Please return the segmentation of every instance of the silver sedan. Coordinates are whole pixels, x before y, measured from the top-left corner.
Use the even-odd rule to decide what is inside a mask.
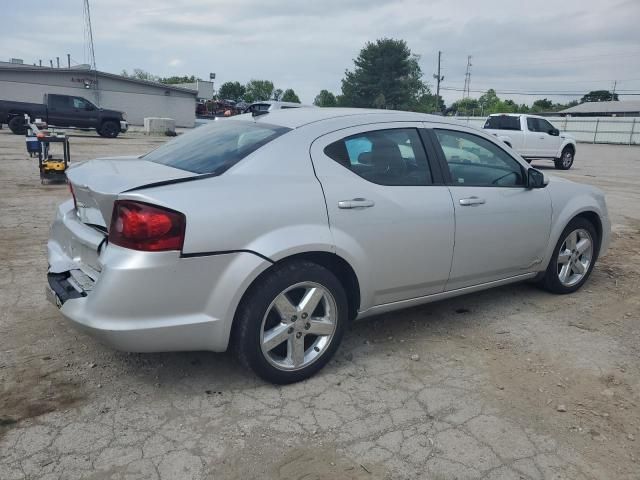
[[[143,156],[90,160],[67,171],[73,197],[59,206],[48,244],[48,296],[74,325],[115,348],[139,352],[185,350],[224,351],[231,346],[245,364],[269,382],[286,383],[305,379],[325,366],[337,349],[350,320],[519,281],[532,280],[553,293],[572,293],[586,282],[599,255],[605,253],[610,237],[610,223],[603,193],[593,187],[547,177],[493,137],[448,119],[409,112],[317,108],[260,112],[217,121],[182,135]]]

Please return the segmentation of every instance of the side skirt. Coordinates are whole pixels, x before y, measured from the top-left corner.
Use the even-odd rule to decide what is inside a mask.
[[[520,275],[499,280],[462,288],[410,299],[375,306],[360,312],[356,318],[359,319],[396,310],[415,306],[479,291],[508,284],[527,280],[536,277],[538,271]]]

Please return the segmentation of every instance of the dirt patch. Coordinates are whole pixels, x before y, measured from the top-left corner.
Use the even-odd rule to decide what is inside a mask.
[[[31,367],[20,370],[14,379],[3,381],[0,397],[0,436],[9,429],[15,426],[21,421],[37,417],[53,411],[64,409],[75,405],[85,398],[80,385],[74,382],[64,379],[58,371],[46,372]]]

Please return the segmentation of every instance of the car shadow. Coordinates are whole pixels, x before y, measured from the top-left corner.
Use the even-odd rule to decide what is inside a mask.
[[[549,295],[528,284],[522,283],[505,286],[370,317],[353,322],[346,334],[342,344],[335,357],[320,373],[339,373],[362,355],[387,355],[382,351],[367,348],[363,349],[363,345],[380,344],[386,342],[391,338],[407,340],[429,340],[431,336],[450,335],[461,335],[464,330],[487,323],[487,318],[502,316],[506,310],[512,310],[515,301],[526,305],[528,296],[531,300],[540,295]],[[226,391],[253,388],[268,384],[243,367],[231,351],[220,353],[203,351],[196,352],[139,353],[112,352],[111,356],[103,350],[114,364],[110,366],[133,382],[185,393],[203,393],[209,395],[217,395]]]

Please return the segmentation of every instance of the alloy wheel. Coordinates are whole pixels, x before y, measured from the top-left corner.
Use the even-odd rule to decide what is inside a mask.
[[[563,167],[567,169],[572,165],[573,159],[573,153],[569,150],[568,149],[563,153],[562,158],[562,163]]]
[[[557,273],[559,280],[563,286],[570,287],[579,283],[587,274],[591,265],[593,254],[593,240],[590,234],[587,230],[580,228],[569,233],[560,248],[557,259]]]
[[[294,285],[281,292],[269,306],[262,320],[260,335],[261,350],[266,360],[275,367],[281,370],[291,371],[305,368],[320,358],[330,345],[335,333],[337,324],[337,307],[335,299],[328,289],[314,282],[303,282]]]

